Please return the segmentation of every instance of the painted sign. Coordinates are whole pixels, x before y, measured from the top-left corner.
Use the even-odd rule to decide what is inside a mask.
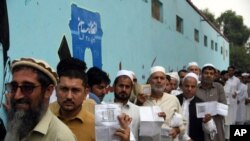
[[[72,41],[73,57],[75,57],[82,60],[85,60],[85,52],[88,47],[91,50],[93,62],[93,66],[95,66],[99,68],[102,68],[102,55],[101,44],[101,40],[103,33],[101,27],[100,18],[100,14],[98,13],[89,11],[85,9],[81,8],[74,4],[72,4],[71,7],[71,19],[69,24],[70,30],[71,28]]]

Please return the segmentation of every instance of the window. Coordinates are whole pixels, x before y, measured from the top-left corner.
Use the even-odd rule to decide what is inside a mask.
[[[196,29],[194,29],[194,38],[196,42],[199,42],[199,31]]]
[[[162,22],[163,21],[163,17],[162,12],[163,14],[162,9],[162,3],[158,0],[152,0],[152,4],[151,2],[152,6],[151,9],[152,7],[152,17],[156,19],[157,20]]]
[[[204,46],[207,47],[207,37],[208,36],[204,35]]]
[[[217,43],[215,41],[215,51],[219,50],[218,49]]]
[[[223,47],[221,45],[221,54],[223,54]]]
[[[176,31],[181,32],[179,33],[183,33],[183,19],[178,16],[176,16]]]
[[[211,49],[214,50],[214,42],[215,41],[211,40]]]

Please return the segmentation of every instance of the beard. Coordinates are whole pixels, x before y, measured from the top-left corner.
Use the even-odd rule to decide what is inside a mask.
[[[130,96],[131,95],[124,92],[120,92],[122,93],[117,94],[119,93],[114,93],[115,99],[122,101],[126,101],[129,100]]]
[[[163,86],[151,85],[152,89],[152,93],[155,94],[162,94],[164,92],[165,88],[165,86]]]
[[[34,128],[40,120],[44,114],[45,114],[46,110],[45,106],[41,100],[39,102],[39,106],[34,109],[23,110],[17,109],[14,108],[17,103],[26,102],[24,103],[30,104],[29,100],[25,99],[20,99],[22,100],[12,100],[11,105],[12,107],[9,113],[9,119],[7,131],[6,136],[4,141],[19,141],[29,135],[29,134]]]

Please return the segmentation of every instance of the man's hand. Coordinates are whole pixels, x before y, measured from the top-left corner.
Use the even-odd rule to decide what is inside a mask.
[[[179,127],[175,127],[171,129],[169,135],[170,136],[173,138],[177,138],[176,137],[180,132],[180,131]]]
[[[120,128],[116,130],[115,135],[119,136],[121,139],[121,141],[130,141],[130,130],[129,126],[132,120],[132,118],[131,118],[127,115],[123,113],[123,114],[118,116],[118,118],[120,125],[121,128]]]
[[[159,117],[163,117],[165,121],[166,118],[166,116],[165,112],[159,112],[158,115]]]
[[[206,123],[212,119],[212,116],[210,114],[206,114],[204,118],[203,117],[203,122]]]
[[[140,105],[139,106],[143,105],[143,104],[147,99],[148,97],[149,96],[142,93],[138,93],[137,98],[136,105]]]
[[[11,95],[12,94],[9,93],[5,94],[6,102],[6,103],[3,104],[4,108],[5,109],[8,114],[11,109],[11,101],[10,103],[11,99]]]

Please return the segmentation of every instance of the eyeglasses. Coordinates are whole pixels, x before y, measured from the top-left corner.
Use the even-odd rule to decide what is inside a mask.
[[[18,88],[20,88],[21,92],[26,95],[30,95],[36,87],[38,87],[42,85],[37,85],[30,83],[32,84],[26,84],[20,85],[19,86],[17,82],[10,82],[12,83],[7,83],[6,82],[5,87],[8,93],[16,94],[14,93],[16,93]]]

